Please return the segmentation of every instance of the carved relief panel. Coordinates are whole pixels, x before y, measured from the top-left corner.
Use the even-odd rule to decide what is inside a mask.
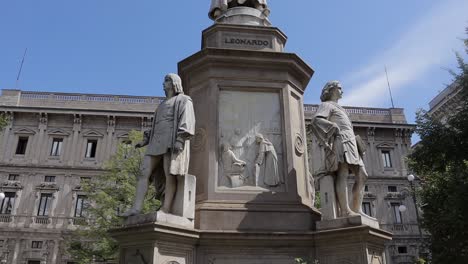
[[[279,94],[270,92],[247,92],[228,90],[221,90],[219,105],[219,127],[218,131],[219,155],[218,187],[230,189],[244,189],[284,191],[283,153],[281,108]]]

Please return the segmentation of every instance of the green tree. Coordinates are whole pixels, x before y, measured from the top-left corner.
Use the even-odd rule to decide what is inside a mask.
[[[84,192],[87,193],[87,205],[85,209],[88,217],[80,222],[80,227],[67,238],[68,244],[68,252],[78,263],[83,264],[91,263],[95,261],[105,262],[116,258],[118,246],[115,240],[110,237],[107,230],[122,225],[122,218],[118,215],[132,204],[136,189],[136,179],[141,173],[140,167],[141,167],[144,155],[145,148],[135,149],[134,145],[142,140],[143,134],[132,130],[129,134],[129,140],[118,145],[117,151],[104,166],[106,172],[92,179],[84,181],[81,186]],[[154,188],[149,188],[144,205],[143,212],[147,212],[154,211],[160,207],[160,202],[153,197],[155,197]],[[75,222],[82,220],[75,218]]]
[[[432,263],[446,263],[457,264],[468,263],[468,128],[468,65],[463,59],[461,55],[457,54],[459,72],[454,72],[454,85],[458,85],[461,89],[462,103],[458,110],[444,123],[432,117],[425,111],[417,112],[417,132],[421,139],[410,156],[410,166],[421,179],[421,189],[418,194],[420,197],[424,215],[422,222],[424,229],[430,232],[429,247],[432,253]],[[468,40],[464,40],[467,54],[468,54]]]
[[[0,115],[0,133],[8,124],[8,118],[6,114],[2,113]]]

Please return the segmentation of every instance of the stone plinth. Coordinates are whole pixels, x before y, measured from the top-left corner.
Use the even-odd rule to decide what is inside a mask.
[[[178,227],[183,228],[189,228],[194,229],[194,221],[180,216],[169,214],[159,211],[157,212],[147,214],[131,216],[125,219],[124,224],[125,226],[129,227],[142,225],[150,223],[156,223],[169,225]]]
[[[132,264],[166,264],[170,263],[175,264],[191,264],[195,263],[195,246],[199,237],[199,233],[193,229],[180,227],[169,223],[149,221],[151,217],[147,217],[148,222],[139,221],[138,225],[130,225],[123,228],[111,230],[111,234],[118,242],[120,247],[119,252],[119,263]]]
[[[203,31],[202,40],[202,48],[212,48],[235,49],[283,52],[287,39],[286,35],[277,28],[273,27],[251,26],[244,26],[228,24],[216,24]]]
[[[173,203],[172,212],[175,215],[181,216],[187,219],[193,220],[195,217],[195,203],[196,181],[196,176],[188,174],[184,176],[179,176],[178,183],[184,183],[182,184],[178,184],[175,198]]]
[[[204,230],[218,230],[231,231],[235,230],[294,231],[310,231],[314,229],[314,223],[321,218],[318,212],[313,206],[311,196],[314,191],[309,184],[307,150],[303,103],[303,96],[306,86],[315,71],[295,54],[282,52],[280,48],[260,51],[254,48],[242,47],[225,47],[221,36],[225,31],[240,35],[247,32],[253,36],[260,35],[279,41],[284,44],[286,37],[275,28],[217,24],[205,31],[204,49],[180,62],[178,66],[186,93],[192,98],[197,119],[196,134],[192,144],[190,173],[197,176],[197,193],[195,227]],[[233,183],[227,170],[226,158],[233,156],[246,163],[242,173],[243,184]],[[256,165],[260,146],[257,137],[259,133],[263,138],[263,148],[275,149],[276,158],[273,163],[273,154],[269,153],[263,158],[272,166],[276,166],[277,174],[267,173],[267,169]],[[231,156],[227,157],[222,148],[227,143],[231,148]],[[277,179],[277,183],[272,185],[267,183]]]
[[[315,236],[315,250],[317,258],[320,264],[387,264],[384,252],[385,248],[384,243],[388,242],[391,238],[392,234],[382,230],[363,225],[359,226],[318,231]]]
[[[336,229],[345,228],[356,226],[361,226],[363,225],[371,227],[377,229],[379,229],[379,224],[377,220],[377,219],[365,216],[360,215],[358,216],[353,216],[327,220],[323,220],[316,223],[316,227],[319,231]]]

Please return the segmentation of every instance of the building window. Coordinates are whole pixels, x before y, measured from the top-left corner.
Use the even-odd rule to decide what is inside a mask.
[[[369,192],[369,190],[368,185],[365,185],[364,190],[364,192]]]
[[[4,245],[4,240],[0,240],[0,247],[1,249]]]
[[[85,217],[87,204],[86,199],[87,197],[83,195],[78,195],[75,208],[75,212],[74,217]]]
[[[409,253],[407,251],[407,247],[405,246],[398,246],[398,253],[401,254],[405,254]]]
[[[388,192],[394,193],[397,192],[397,187],[395,186],[388,186]]]
[[[399,209],[400,205],[400,203],[391,203],[391,206],[393,213],[396,225],[397,224],[402,224],[402,217],[401,213]]]
[[[5,196],[3,200],[0,201],[0,214],[11,214],[12,212],[15,201],[16,193],[14,192],[4,192]]]
[[[8,180],[13,181],[18,181],[19,179],[19,174],[9,174],[8,179]]]
[[[19,137],[17,146],[16,150],[16,154],[19,155],[25,155],[28,141],[29,137]]]
[[[51,149],[50,156],[60,156],[61,154],[63,142],[63,138],[53,138],[52,147]]]
[[[55,182],[56,176],[45,176],[44,178],[44,182]]]
[[[391,168],[393,167],[392,164],[390,153],[390,151],[382,151],[382,156],[384,168]]]
[[[29,259],[28,264],[41,264],[41,261],[30,260]]]
[[[372,217],[371,203],[369,202],[363,202],[362,205],[362,209],[365,214]]]
[[[41,241],[32,241],[31,246],[32,249],[41,249],[43,244],[43,242]]]
[[[89,140],[87,141],[86,152],[85,157],[88,158],[94,158],[96,157],[97,141],[98,140]]]
[[[49,209],[51,205],[52,201],[52,194],[48,193],[42,193],[40,199],[38,211],[37,215],[40,216],[48,216],[49,214]]]

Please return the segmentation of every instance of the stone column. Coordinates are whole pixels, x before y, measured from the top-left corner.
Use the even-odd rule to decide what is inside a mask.
[[[68,164],[70,166],[72,166],[78,163],[78,156],[80,153],[81,146],[78,145],[80,136],[82,120],[82,116],[80,114],[76,114],[74,117],[73,131],[72,138],[72,143],[69,149],[70,153],[72,153],[69,159]]]

